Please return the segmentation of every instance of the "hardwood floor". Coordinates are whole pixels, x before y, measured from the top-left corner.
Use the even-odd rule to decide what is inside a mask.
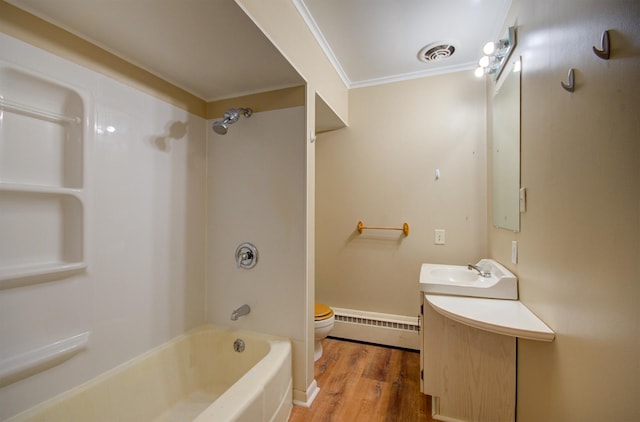
[[[323,340],[323,356],[315,364],[315,378],[321,390],[309,409],[295,405],[288,422],[353,422],[364,421],[369,422],[384,421],[413,422],[424,421],[431,422],[431,398],[420,393],[420,374],[419,353],[387,347],[328,338]]]

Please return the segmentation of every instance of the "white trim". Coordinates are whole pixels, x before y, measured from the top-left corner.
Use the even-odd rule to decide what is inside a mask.
[[[302,0],[293,0],[293,3],[321,48],[324,52],[328,59],[347,88],[351,88],[352,84],[344,70],[329,45],[307,7]]]
[[[293,401],[294,405],[305,407],[309,408],[317,396],[320,390],[315,379],[314,379],[305,392],[301,392],[300,390],[294,390],[294,396]]]
[[[348,88],[359,88],[409,80],[452,73],[462,71],[472,71],[477,67],[477,63],[473,62],[469,62],[456,65],[408,73],[395,75],[384,77],[365,80],[352,83]]]

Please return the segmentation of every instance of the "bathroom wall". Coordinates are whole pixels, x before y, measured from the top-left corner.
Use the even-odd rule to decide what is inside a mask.
[[[316,300],[335,307],[410,316],[418,316],[419,296],[418,281],[420,266],[423,262],[460,264],[475,262],[486,255],[486,91],[484,83],[474,78],[471,71],[350,90],[349,102],[349,128],[318,135],[316,144]],[[358,234],[355,226],[360,219],[367,225],[401,227],[404,221],[410,224],[410,235],[405,238],[400,232],[370,231]],[[434,245],[434,229],[445,229],[445,245]],[[438,168],[441,174],[438,180],[434,174]]]
[[[306,392],[308,385],[306,374],[307,350],[307,322],[310,316],[307,311],[306,260],[306,209],[304,200],[306,190],[305,107],[295,107],[279,110],[255,113],[249,118],[242,117],[223,137],[208,130],[207,171],[207,320],[222,325],[288,337],[293,341],[294,387],[298,394]],[[252,269],[236,268],[235,250],[243,242],[250,242],[258,248],[258,264]],[[231,311],[247,303],[251,308],[250,314],[235,321],[230,320]]]
[[[65,362],[22,380],[0,387],[0,416],[1,420],[83,382],[203,322],[205,315],[203,296],[205,291],[205,120],[106,77],[0,33],[0,58],[2,65],[32,73],[38,78],[71,87],[86,99],[85,137],[82,144],[83,246],[86,270],[57,277],[33,278],[24,283],[3,282],[0,287],[0,357],[3,365],[12,358],[82,332],[90,332],[87,348]],[[0,126],[3,143],[11,133],[7,126]],[[68,222],[61,225],[62,238],[67,234]],[[37,239],[38,233],[26,230],[24,235]],[[21,157],[24,167],[31,166],[28,157]],[[13,239],[0,234],[4,246]],[[115,132],[106,131],[107,126],[113,126]]]
[[[522,216],[520,234],[489,228],[489,253],[519,275],[520,299],[558,334],[551,344],[522,340],[518,341],[517,420],[522,422],[553,421],[640,421],[639,397],[640,357],[640,220],[640,53],[640,3],[636,1],[588,1],[514,0],[508,24],[518,23],[518,53],[522,56],[522,99],[521,180],[527,191],[527,210]],[[603,30],[611,30],[611,60],[598,59],[591,51],[592,46],[599,46]],[[567,71],[575,67],[576,90],[572,94],[561,89],[560,81],[567,81]],[[518,265],[510,264],[511,240],[519,242]]]

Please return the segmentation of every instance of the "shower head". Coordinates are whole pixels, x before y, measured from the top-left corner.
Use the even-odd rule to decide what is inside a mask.
[[[235,109],[229,109],[224,113],[223,120],[213,122],[213,130],[218,134],[223,135],[227,133],[229,124],[232,124],[238,121],[241,111],[244,116],[248,118],[252,115],[252,108],[237,108]]]
[[[228,126],[227,121],[222,120],[224,121],[217,121],[213,123],[213,130],[218,134],[222,135],[226,134],[228,130]]]

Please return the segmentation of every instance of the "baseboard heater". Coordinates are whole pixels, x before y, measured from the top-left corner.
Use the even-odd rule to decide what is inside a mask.
[[[408,349],[419,350],[421,341],[419,320],[418,316],[413,317],[339,308],[332,307],[335,315],[335,321],[334,328],[329,336],[333,337],[386,345]]]

